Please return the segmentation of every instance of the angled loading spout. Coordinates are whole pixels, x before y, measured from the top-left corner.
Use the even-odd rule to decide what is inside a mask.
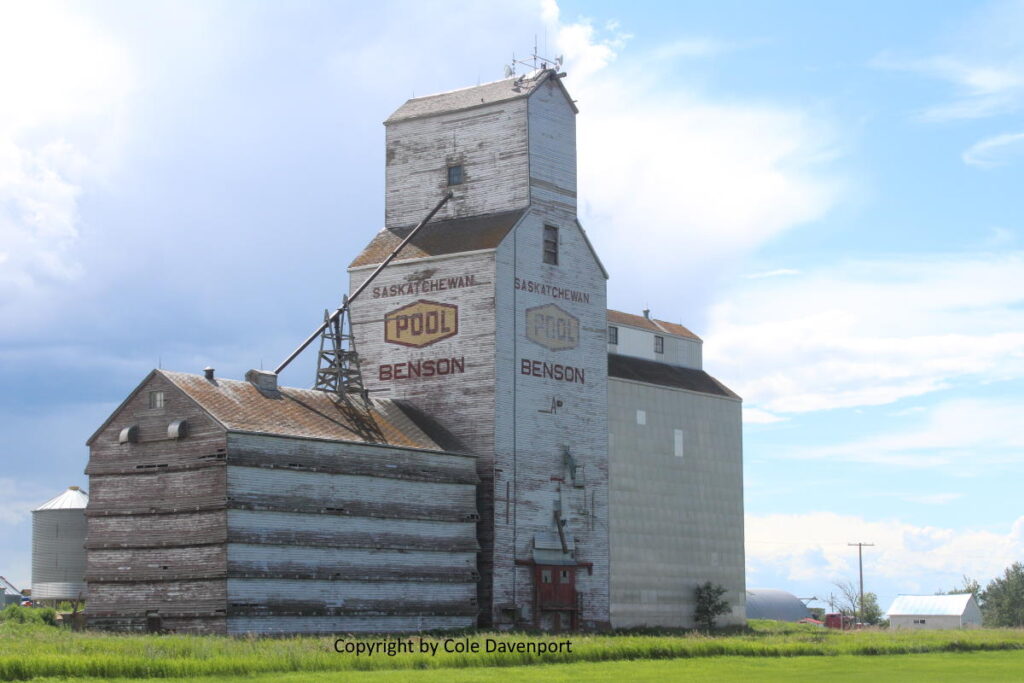
[[[332,314],[297,348],[275,369],[274,373],[279,374],[320,335],[332,324],[337,320],[342,313],[348,309],[350,305],[413,238],[455,194],[449,190],[445,195],[421,222],[415,226],[411,232],[351,295],[345,298],[343,305]]]

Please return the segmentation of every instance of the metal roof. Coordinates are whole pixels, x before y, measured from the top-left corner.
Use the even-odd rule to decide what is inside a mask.
[[[912,615],[925,616],[959,616],[963,615],[973,595],[968,593],[965,594],[939,595],[898,595],[891,605],[887,613],[890,616],[908,616]]]
[[[632,326],[651,331],[688,338],[698,341],[702,341],[700,337],[682,325],[614,310],[607,309],[607,320],[609,324]]]
[[[703,370],[679,366],[623,355],[609,353],[608,358],[608,378],[619,378],[702,393],[739,399],[740,397],[723,384]]]
[[[798,597],[786,591],[775,589],[747,589],[746,594],[746,618],[751,619],[769,619],[783,621],[795,622],[811,617],[810,611]]]
[[[425,225],[394,260],[399,261],[478,250],[495,249],[523,215],[523,209],[485,215],[437,221]],[[410,225],[399,228],[386,228],[380,231],[369,244],[353,261],[349,267],[353,268],[381,263],[415,227]]]
[[[76,486],[71,486],[60,494],[44,503],[33,511],[85,509],[88,503],[89,498],[87,493]]]
[[[284,387],[273,393],[263,393],[249,382],[223,379],[209,380],[199,375],[157,370],[194,400],[229,431],[255,432],[277,435],[360,442],[373,442],[341,412],[327,393],[322,391]],[[388,399],[373,399],[373,417],[388,444],[430,450],[443,450],[420,429],[398,405]]]
[[[410,99],[400,107],[385,121],[385,125],[405,120],[470,109],[527,97],[539,86],[550,78],[564,90],[557,73],[551,69],[539,69],[529,74],[436,94]],[[566,97],[576,112],[576,108],[566,91]]]

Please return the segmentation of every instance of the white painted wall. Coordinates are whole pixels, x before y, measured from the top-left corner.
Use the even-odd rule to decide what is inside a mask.
[[[610,324],[618,329],[618,344],[607,344],[607,352],[662,362],[697,369],[702,369],[702,342],[694,339],[684,338],[619,324]],[[655,353],[654,336],[662,336],[664,340],[664,353]]]

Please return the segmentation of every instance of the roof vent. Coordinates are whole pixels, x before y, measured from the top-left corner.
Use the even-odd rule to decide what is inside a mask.
[[[188,432],[188,427],[187,420],[183,419],[175,420],[169,423],[167,430],[167,439],[182,439],[186,437]]]
[[[119,444],[132,443],[138,442],[138,428],[135,424],[120,430],[118,440]]]
[[[246,373],[245,378],[258,389],[263,392],[277,392],[278,388],[277,381],[277,374],[272,372],[252,369]]]
[[[650,310],[649,308],[645,308],[642,312],[645,319],[650,319]]]
[[[204,368],[204,376],[206,380],[213,380],[214,378],[215,368],[208,366]]]
[[[76,491],[80,490],[80,487],[76,485],[72,485],[74,486],[68,486],[69,490]]]

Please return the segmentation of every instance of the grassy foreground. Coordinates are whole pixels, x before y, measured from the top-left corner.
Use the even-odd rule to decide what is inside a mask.
[[[286,680],[281,674],[296,673],[296,680],[317,680],[316,672],[372,672],[412,680],[480,680],[482,667],[507,667],[500,675],[513,681],[522,667],[525,675],[545,680],[561,680],[558,667],[538,666],[550,664],[569,665],[568,677],[600,680],[604,673],[627,667],[608,677],[634,679],[646,668],[651,669],[652,680],[666,675],[659,667],[669,667],[671,678],[711,664],[705,658],[736,657],[738,666],[759,666],[774,659],[815,656],[821,665],[836,663],[855,655],[898,655],[920,653],[992,653],[1008,657],[1017,672],[1024,672],[1024,630],[993,630],[916,632],[882,631],[844,632],[768,622],[752,622],[750,630],[740,634],[707,636],[695,633],[682,634],[544,635],[477,633],[422,638],[424,643],[440,645],[436,654],[419,652],[421,638],[403,638],[414,645],[415,652],[388,656],[380,653],[369,656],[334,652],[334,637],[248,638],[171,635],[117,635],[94,633],[75,633],[43,624],[0,623],[0,680],[25,680],[37,677],[94,678],[164,678],[235,677],[271,674],[269,678]],[[571,650],[544,653],[485,652],[488,639],[501,644],[572,642]],[[479,653],[444,653],[445,639],[452,644],[479,643]],[[345,638],[346,642],[369,643],[382,640],[375,637]],[[808,664],[791,660],[781,669],[787,672]],[[597,662],[618,662],[591,669]]]

